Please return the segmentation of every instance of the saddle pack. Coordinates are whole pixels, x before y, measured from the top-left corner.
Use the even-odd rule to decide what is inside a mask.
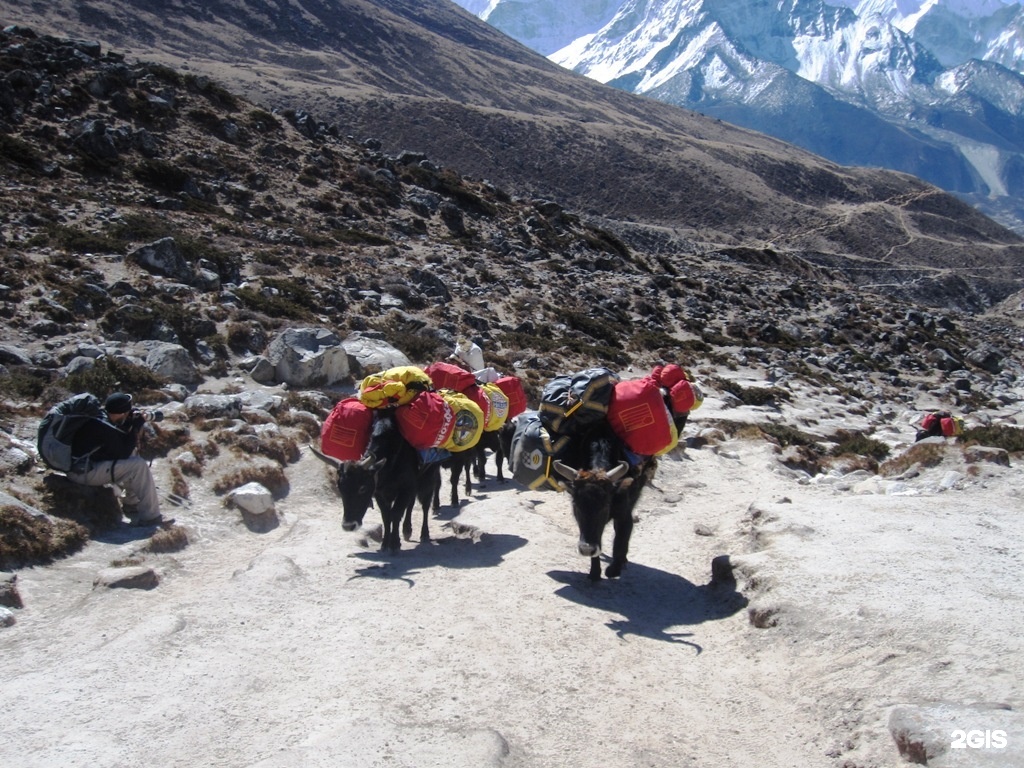
[[[615,385],[607,414],[608,421],[614,432],[632,452],[646,456],[660,455],[675,448],[679,439],[677,428],[663,396],[662,389],[650,376],[645,378],[620,381]]]
[[[584,370],[575,374],[558,376],[550,380],[542,390],[538,414],[542,424],[551,432],[558,435],[576,435],[605,419],[615,386],[620,378],[608,368],[598,367]]]
[[[552,436],[544,425],[537,411],[524,411],[515,418],[508,459],[509,466],[516,481],[533,490],[551,489],[561,491],[562,487],[551,474],[554,461],[562,457],[571,439],[567,436]]]
[[[399,430],[404,438],[415,448],[421,451],[436,448],[457,452],[468,450],[477,444],[484,428],[484,415],[479,406],[465,394],[448,389],[437,391],[420,392],[415,398],[394,410]]]

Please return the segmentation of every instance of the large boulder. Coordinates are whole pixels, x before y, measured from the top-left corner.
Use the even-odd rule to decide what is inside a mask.
[[[180,345],[169,343],[162,343],[152,347],[147,354],[145,362],[147,367],[156,374],[165,378],[172,382],[182,384],[195,384],[201,381],[202,377],[188,351]]]
[[[405,354],[381,339],[371,337],[358,332],[354,332],[341,343],[349,358],[349,367],[353,376],[363,376],[401,366],[407,366],[412,363]]]
[[[296,328],[285,330],[270,342],[265,355],[274,367],[277,382],[299,387],[329,386],[350,376],[349,356],[337,335],[324,328]]]
[[[139,247],[128,254],[129,261],[136,263],[151,272],[169,277],[187,284],[191,282],[194,276],[193,268],[188,264],[173,238],[166,237],[152,243]]]

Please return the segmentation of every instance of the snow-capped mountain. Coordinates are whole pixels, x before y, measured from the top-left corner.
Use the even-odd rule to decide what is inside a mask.
[[[751,0],[457,0],[458,4],[557,63],[603,83],[713,115],[790,141],[844,164],[875,165],[910,172],[969,199],[1004,222],[1024,232],[1024,180],[1024,8],[998,0],[785,0],[774,3]]]

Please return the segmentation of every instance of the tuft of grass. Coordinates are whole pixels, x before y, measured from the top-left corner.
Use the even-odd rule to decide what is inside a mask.
[[[830,452],[830,456],[840,456],[846,454],[851,454],[870,457],[878,461],[882,461],[891,453],[888,445],[878,440],[852,432],[841,431],[832,438],[837,444]]]
[[[1000,448],[1012,453],[1024,451],[1024,429],[1003,425],[980,427],[966,429],[959,439],[966,445],[976,444],[989,447]]]
[[[791,395],[785,390],[775,387],[745,387],[733,381],[717,377],[713,377],[710,382],[716,388],[726,391],[734,395],[746,405],[757,406],[772,406],[777,407],[779,403],[792,400]]]
[[[189,541],[187,533],[184,527],[176,525],[168,529],[156,532],[150,539],[145,548],[146,551],[154,553],[168,553],[181,551],[188,546]]]
[[[71,520],[53,520],[43,517],[37,517],[14,505],[0,506],[0,570],[10,570],[36,564],[45,564],[78,551],[88,541],[88,532],[85,527]]]
[[[250,482],[258,482],[270,491],[274,499],[280,499],[287,495],[290,485],[282,468],[274,465],[252,465],[240,468],[218,479],[213,485],[213,491],[219,495],[223,495]]]
[[[915,464],[925,467],[933,467],[942,463],[946,452],[946,446],[942,444],[930,443],[914,443],[907,451],[884,462],[879,468],[879,475],[890,476],[902,474]]]
[[[823,452],[819,446],[817,438],[787,425],[767,423],[757,425],[760,432],[777,442],[781,447],[798,446],[808,448],[819,454]]]

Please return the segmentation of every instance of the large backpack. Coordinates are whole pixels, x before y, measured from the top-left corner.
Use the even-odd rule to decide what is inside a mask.
[[[72,441],[79,428],[90,419],[102,418],[102,407],[98,397],[88,393],[82,393],[62,402],[51,408],[41,421],[38,429],[37,448],[42,459],[49,468],[59,471],[67,472],[72,470],[76,462],[88,456],[72,456]]]

